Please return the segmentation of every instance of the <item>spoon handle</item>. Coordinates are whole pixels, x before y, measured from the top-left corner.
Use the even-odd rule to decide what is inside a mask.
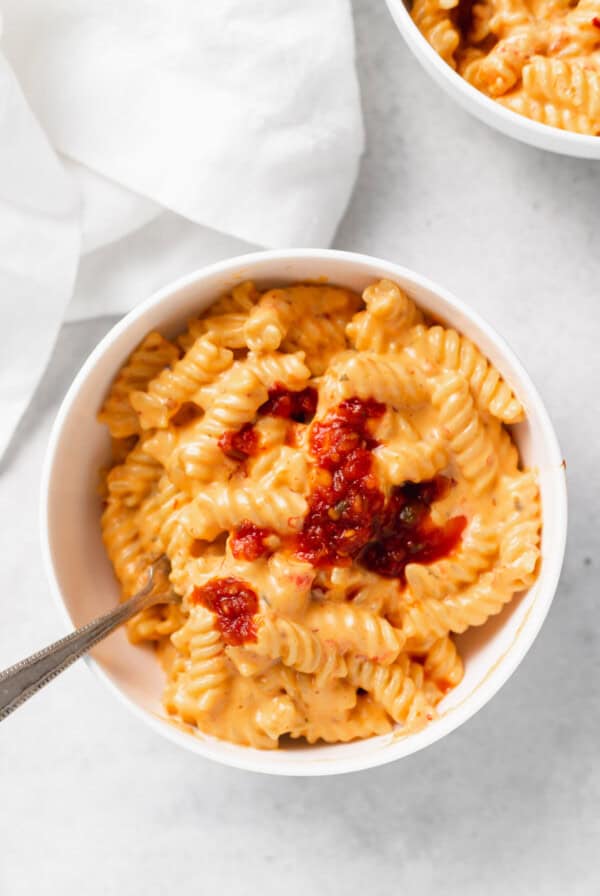
[[[115,629],[140,611],[159,602],[163,603],[169,601],[169,595],[155,593],[152,589],[152,577],[148,584],[138,593],[106,614],[94,620],[42,650],[19,662],[0,673],[0,722],[34,694]]]

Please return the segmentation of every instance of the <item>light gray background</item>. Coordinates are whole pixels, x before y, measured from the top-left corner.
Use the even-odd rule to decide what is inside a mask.
[[[515,143],[466,116],[429,80],[403,44],[382,2],[355,0],[358,59],[368,142],[357,188],[334,245],[390,258],[435,278],[479,309],[511,342],[538,385],[554,419],[568,464],[571,522],[566,565],[555,604],[536,645],[503,691],[472,722],[424,752],[381,769],[335,779],[275,779],[221,768],[163,741],[135,719],[79,664],[1,725],[0,733],[0,893],[4,896],[39,894],[125,894],[129,896],[193,892],[295,896],[311,892],[389,894],[417,887],[420,894],[591,894],[600,892],[598,714],[600,689],[598,576],[599,538],[599,400],[600,164],[553,156]],[[115,320],[111,319],[65,326],[44,382],[19,431],[0,476],[0,602],[0,666],[6,666],[64,631],[49,596],[41,564],[37,521],[40,468],[51,422],[71,379],[91,348]],[[79,289],[117,262],[99,254],[84,263]],[[159,239],[150,225],[135,244],[138,264]],[[216,254],[228,254],[223,241]]]

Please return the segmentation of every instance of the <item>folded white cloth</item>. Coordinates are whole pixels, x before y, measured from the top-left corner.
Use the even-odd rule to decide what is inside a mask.
[[[166,234],[165,250],[171,259],[181,259],[172,242],[183,229],[191,247],[207,237],[207,228],[252,244],[272,247],[326,245],[331,241],[352,189],[364,145],[349,0],[224,0],[214,5],[190,0],[54,0],[4,0],[4,30],[0,45],[10,65],[0,58],[0,325],[10,347],[0,360],[0,453],[4,449],[45,365],[70,296],[80,255],[126,236],[152,219],[153,254],[160,268],[163,252],[160,234]],[[128,287],[116,298],[91,287],[92,305],[86,309],[86,291],[79,288],[70,316],[126,310],[144,297],[148,283],[156,284],[146,257],[143,276],[120,279]]]

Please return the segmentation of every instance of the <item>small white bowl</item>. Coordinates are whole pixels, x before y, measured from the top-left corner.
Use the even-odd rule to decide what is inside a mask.
[[[193,734],[168,720],[161,704],[162,672],[152,651],[132,646],[121,629],[97,647],[87,663],[116,696],[149,725],[169,739],[204,756],[243,769],[283,775],[315,775],[334,774],[374,767],[408,755],[440,739],[476,713],[512,674],[532,644],[549,609],[561,570],[567,524],[566,489],[562,458],[550,420],[535,387],[513,353],[487,323],[444,290],[402,267],[359,254],[321,250],[288,250],[257,253],[225,261],[183,277],[146,300],[114,327],[96,348],[75,379],[59,411],[50,438],[42,482],[41,532],[43,551],[52,591],[67,624],[79,626],[106,611],[118,601],[118,588],[102,544],[100,529],[100,501],[97,494],[98,470],[109,458],[109,439],[105,428],[96,422],[96,413],[117,370],[142,337],[154,327],[169,336],[182,328],[187,320],[240,280],[254,279],[260,287],[319,278],[360,291],[376,279],[387,276],[400,284],[428,312],[469,336],[497,366],[526,407],[527,421],[513,430],[524,461],[539,470],[543,512],[542,564],[539,577],[533,588],[485,626],[471,630],[460,638],[466,671],[463,683],[442,702],[441,716],[421,732],[403,738],[396,733],[346,745],[293,747],[264,752]]]
[[[562,155],[592,159],[600,159],[600,137],[578,134],[544,125],[513,112],[485,95],[470,84],[449,66],[432,47],[412,20],[407,6],[403,0],[386,0],[390,12],[409,47],[423,66],[439,85],[463,107],[481,120],[505,134],[530,145]]]

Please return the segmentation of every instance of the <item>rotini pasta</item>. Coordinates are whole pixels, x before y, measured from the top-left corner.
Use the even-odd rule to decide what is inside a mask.
[[[464,533],[461,545],[452,557],[443,559],[427,565],[417,564],[408,564],[405,571],[408,588],[414,597],[419,599],[434,597],[440,600],[476,580],[480,574],[491,566],[498,552],[498,539],[494,527],[485,525],[480,516],[475,516]]]
[[[463,664],[453,641],[448,635],[437,640],[427,652],[423,666],[424,678],[432,683],[442,694],[459,684],[464,674]]]
[[[472,342],[452,329],[448,329],[440,326],[424,327],[418,326],[411,332],[411,345],[407,350],[416,360],[425,357],[426,361],[438,365],[442,370],[458,372],[467,380],[473,397],[480,411],[489,413],[505,423],[515,423],[523,419],[524,412],[521,404],[495,368],[487,360]],[[433,373],[430,366],[428,372]]]
[[[590,135],[600,136],[600,3],[595,0],[486,0],[468,6],[446,0],[413,0],[412,13],[414,21],[441,57],[475,87],[513,111],[549,126]]]
[[[433,718],[433,708],[428,702],[422,689],[418,688],[410,672],[410,664],[399,664],[387,667],[356,657],[348,663],[348,673],[350,681],[357,687],[371,694],[395,722],[408,724],[412,730],[421,727]]]
[[[98,415],[99,422],[106,424],[113,438],[121,439],[137,435],[142,431],[139,417],[131,403],[132,393],[144,391],[155,376],[175,362],[179,355],[178,349],[156,332],[151,332],[134,351],[115,379]]]
[[[306,615],[307,626],[326,643],[334,643],[341,654],[352,653],[374,660],[383,665],[388,665],[396,660],[402,648],[404,640],[402,633],[394,629],[387,620],[360,607],[345,603],[313,601]]]
[[[122,463],[112,468],[106,478],[107,492],[112,497],[119,498],[125,506],[139,507],[142,501],[150,492],[162,473],[162,468],[159,462],[145,451],[145,442],[141,441],[131,449]]]
[[[126,363],[100,413],[114,437],[114,466],[104,476],[102,530],[106,549],[126,597],[139,589],[149,563],[165,553],[170,562],[170,584],[181,600],[141,612],[127,626],[132,643],[155,645],[166,672],[165,705],[168,714],[213,736],[258,749],[276,749],[281,736],[333,743],[386,734],[398,725],[404,734],[421,728],[435,717],[439,702],[462,681],[463,664],[452,636],[487,620],[536,579],[540,551],[540,504],[535,474],[520,468],[517,450],[506,425],[524,418],[520,400],[477,347],[459,333],[430,322],[398,285],[385,280],[367,287],[363,298],[332,285],[291,285],[261,293],[250,283],[241,284],[192,321],[174,345],[153,332]],[[521,14],[515,0],[506,0],[502,29]],[[485,12],[490,25],[499,10]]]
[[[494,483],[497,473],[497,458],[490,440],[487,435],[484,424],[475,410],[473,401],[469,393],[467,382],[460,375],[448,373],[440,376],[433,381],[432,404],[439,409],[441,429],[447,440],[455,457],[458,466],[465,478],[472,483],[474,491],[478,495],[490,489]]]
[[[190,613],[186,621],[172,636],[172,641],[178,653],[171,670],[170,680],[165,693],[165,704],[168,710],[178,714],[184,721],[196,724],[225,697],[226,690],[225,686],[229,676],[222,639],[215,626],[213,615],[206,609],[197,605]]]
[[[448,8],[438,0],[414,0],[412,8],[412,16],[418,27],[436,51],[452,68],[456,68],[455,54],[460,42],[460,33],[452,12],[452,7]],[[455,9],[458,3],[456,2],[453,5]]]
[[[315,674],[320,681],[326,681],[334,677],[344,677],[346,672],[345,662],[335,647],[328,647],[323,640],[306,627],[283,617],[274,618],[267,616],[260,620],[257,640],[254,649],[257,653],[265,655],[274,660],[280,660],[283,664],[300,672]]]
[[[289,733],[294,738],[303,737],[310,745],[320,740],[329,743],[346,742],[356,739],[362,739],[388,733],[392,727],[390,717],[383,707],[368,696],[362,696],[357,699],[356,706],[341,714],[341,718],[335,714],[299,723]]]
[[[425,387],[419,372],[411,369],[404,358],[393,355],[389,356],[366,352],[343,354],[332,363],[324,378],[323,390],[329,403],[334,397],[340,401],[349,397],[372,398],[393,408],[420,404],[426,396]]]
[[[233,355],[231,351],[221,348],[211,341],[210,334],[197,339],[182,358],[174,364],[172,368],[165,368],[155,379],[151,380],[145,391],[136,391],[131,394],[130,401],[134,409],[138,412],[142,429],[163,428],[167,426],[170,418],[176,414],[186,400],[193,400],[194,394],[205,384],[213,381],[216,375],[231,365]]]
[[[354,347],[360,351],[373,351],[378,353],[395,352],[403,346],[407,332],[422,320],[422,316],[412,300],[392,281],[383,280],[365,289],[364,296],[366,309],[356,314],[346,328],[346,332]]]

